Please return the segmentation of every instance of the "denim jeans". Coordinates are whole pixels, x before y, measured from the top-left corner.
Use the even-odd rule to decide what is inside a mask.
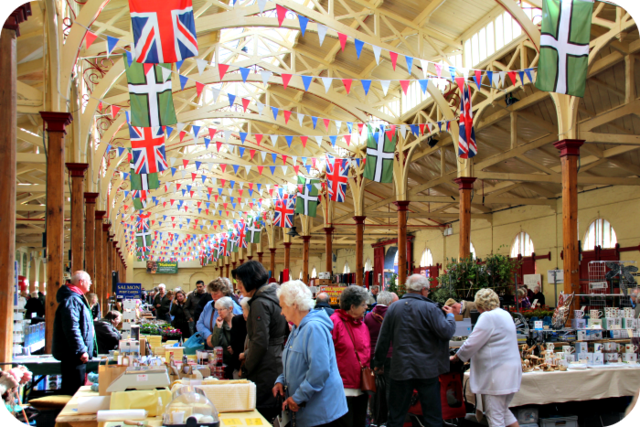
[[[423,413],[422,422],[425,427],[442,427],[443,423],[442,416],[440,394],[440,385],[438,377],[427,379],[413,379],[400,381],[391,379],[388,385],[389,391],[389,417],[387,423],[387,427],[403,427],[405,417],[410,407],[413,390],[417,390]]]

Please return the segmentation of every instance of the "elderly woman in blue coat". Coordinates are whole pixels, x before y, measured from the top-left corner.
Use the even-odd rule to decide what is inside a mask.
[[[337,364],[331,332],[334,324],[323,310],[313,310],[314,304],[310,290],[303,282],[295,280],[283,284],[278,293],[282,313],[288,322],[294,325],[283,352],[283,372],[277,379],[273,390],[274,396],[281,395],[285,400],[283,406],[296,414],[296,426],[301,427],[329,427],[348,411],[344,389]]]

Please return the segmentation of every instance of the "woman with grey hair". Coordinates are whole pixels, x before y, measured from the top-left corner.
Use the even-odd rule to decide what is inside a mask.
[[[509,405],[515,393],[519,391],[522,374],[521,361],[518,348],[515,324],[510,314],[499,307],[500,303],[497,293],[490,289],[480,289],[475,296],[475,302],[480,316],[471,334],[458,351],[456,355],[451,357],[451,362],[471,360],[470,387],[472,392],[482,394],[485,410],[485,414],[491,427],[518,426],[517,420],[509,409]]]
[[[357,286],[350,286],[345,288],[340,297],[340,308],[331,316],[334,326],[332,333],[339,371],[343,382],[348,408],[348,412],[335,422],[337,427],[365,427],[368,396],[361,389],[361,369],[370,365],[370,338],[369,331],[363,320],[367,307],[368,293],[364,288]]]
[[[284,404],[292,411],[296,413],[296,425],[300,427],[335,425],[334,421],[342,417],[348,411],[342,382],[338,368],[331,333],[334,325],[324,310],[313,310],[314,303],[311,292],[303,282],[295,280],[283,284],[277,292],[282,314],[286,320],[294,325],[283,352],[283,373],[278,377],[272,390],[275,397],[279,395],[285,400]]]
[[[211,337],[211,341],[212,347],[223,347],[223,363],[226,365],[225,370],[225,379],[233,379],[234,362],[233,359],[233,350],[231,346],[232,340],[232,325],[234,302],[230,297],[225,296],[215,301],[215,308],[218,314]]]

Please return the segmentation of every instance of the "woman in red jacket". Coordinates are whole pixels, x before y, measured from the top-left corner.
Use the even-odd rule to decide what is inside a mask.
[[[349,286],[342,292],[340,299],[340,308],[330,317],[334,324],[332,332],[338,367],[343,383],[349,412],[336,421],[336,427],[365,427],[368,398],[368,395],[361,391],[361,367],[368,367],[370,362],[370,338],[369,331],[363,320],[367,307],[367,303],[369,296],[365,289],[357,286]]]

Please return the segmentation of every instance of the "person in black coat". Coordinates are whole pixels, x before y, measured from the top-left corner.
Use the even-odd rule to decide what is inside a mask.
[[[268,274],[261,263],[254,260],[250,260],[232,271],[233,278],[236,279],[237,288],[245,298],[249,298],[249,315],[247,321],[247,334],[249,341],[248,349],[245,353],[245,363],[242,369],[243,376],[255,383],[257,389],[256,398],[256,408],[270,423],[283,408],[278,408],[276,399],[273,395],[272,391],[275,381],[283,371],[282,360],[283,345],[289,330],[288,324],[281,314],[281,309],[276,292],[276,286],[267,284]]]
[[[323,292],[316,295],[316,302],[314,310],[324,310],[329,317],[333,314],[335,310],[329,305],[330,297],[327,293]]]
[[[240,364],[239,355],[244,352],[244,347],[247,334],[247,330],[246,321],[243,314],[239,315],[235,315],[232,319],[231,347],[233,351],[233,358],[234,362],[233,369],[238,371],[240,368]]]
[[[180,330],[182,334],[183,339],[185,340],[191,337],[191,331],[189,327],[189,322],[188,320],[190,316],[186,308],[185,309],[186,297],[184,291],[180,290],[175,292],[175,296],[170,313],[174,318],[171,323],[173,327]]]
[[[97,355],[95,345],[95,337],[92,314],[88,303],[84,295],[90,290],[91,280],[88,274],[83,271],[75,271],[70,284],[59,287],[56,297],[58,303],[53,326],[52,351],[53,357],[61,362],[61,369],[62,381],[61,386],[63,394],[72,396],[84,384],[86,373],[86,363],[93,357]]]
[[[44,307],[40,301],[38,297],[38,293],[39,292],[35,291],[31,293],[31,297],[27,301],[25,306],[26,312],[26,319],[30,320],[32,317],[32,313],[36,313],[36,317],[40,318],[44,317]]]
[[[156,318],[160,320],[164,320],[170,323],[171,319],[169,313],[170,309],[171,301],[166,291],[166,286],[163,284],[158,285],[159,291],[154,300],[154,306],[156,310]]]
[[[94,325],[99,354],[108,354],[108,350],[114,350],[118,348],[121,335],[116,326],[121,323],[122,316],[119,312],[114,310],[107,313],[103,319],[94,322]]]

